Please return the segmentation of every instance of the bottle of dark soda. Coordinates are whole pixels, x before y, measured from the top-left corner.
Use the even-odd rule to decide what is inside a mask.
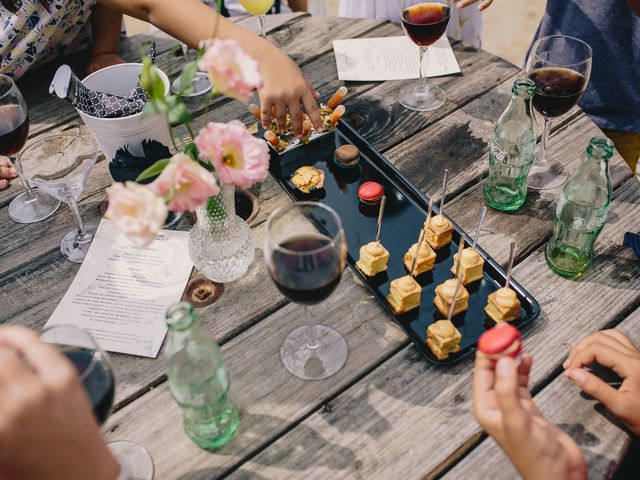
[[[521,207],[527,197],[527,176],[534,160],[537,135],[537,126],[532,107],[532,98],[535,91],[535,83],[529,79],[516,79],[513,85],[511,102],[501,116],[493,131],[492,144],[489,153],[489,175],[484,184],[484,197],[489,206],[500,211],[514,211]]]
[[[611,197],[611,184],[608,171],[608,161],[614,153],[614,145],[610,140],[601,138],[591,138],[586,155],[578,170],[567,181],[560,196],[554,217],[553,235],[546,248],[546,260],[550,268],[559,275],[570,277],[579,277],[591,266],[594,256],[594,245],[597,238],[605,224]]]

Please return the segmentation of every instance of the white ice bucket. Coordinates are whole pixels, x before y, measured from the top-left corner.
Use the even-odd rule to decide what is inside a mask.
[[[101,118],[89,115],[78,110],[79,114],[96,139],[107,159],[111,162],[119,149],[125,149],[133,155],[143,157],[142,142],[155,140],[170,149],[171,141],[169,129],[165,116],[158,113],[145,114],[141,113],[119,118]],[[125,97],[134,89],[143,65],[139,63],[126,63],[108,67],[95,72],[84,79],[82,83],[89,88],[96,91]],[[165,96],[169,93],[170,85],[169,80],[165,73],[157,69],[165,87]]]

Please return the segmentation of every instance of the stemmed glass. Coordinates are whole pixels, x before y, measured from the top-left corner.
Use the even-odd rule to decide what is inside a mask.
[[[34,185],[58,199],[67,203],[77,224],[77,228],[65,236],[61,243],[61,252],[66,259],[76,263],[82,263],[92,242],[97,226],[84,227],[78,208],[77,203],[89,175],[96,162],[98,153],[94,142],[78,135],[63,134],[47,137],[32,144],[23,151],[18,160],[22,168],[35,172],[31,177],[31,181]]]
[[[575,106],[586,89],[590,78],[592,59],[592,49],[587,43],[576,38],[562,35],[554,35],[541,38],[534,43],[527,61],[526,75],[536,83],[536,89],[533,99],[534,108],[544,117],[544,127],[541,148],[527,178],[528,188],[540,190],[548,190],[557,188],[563,185],[567,178],[567,174],[560,162],[547,157],[547,148],[551,125],[551,119],[562,116]]]
[[[10,204],[8,210],[9,217],[17,223],[33,223],[44,219],[52,215],[60,205],[59,201],[43,192],[32,188],[20,166],[16,164],[15,157],[23,147],[27,139],[29,130],[29,121],[26,104],[21,93],[11,78],[0,74],[0,156],[7,156],[16,169],[20,181],[26,191],[14,198]]]
[[[413,0],[400,0],[400,17],[403,29],[409,38],[419,47],[420,55],[420,78],[418,82],[412,82],[400,89],[399,100],[402,105],[409,109],[419,111],[432,111],[442,106],[446,99],[446,94],[440,87],[427,83],[423,70],[423,58],[427,48],[436,42],[446,31],[450,16],[452,5],[452,0],[435,0],[428,2],[417,2]]]
[[[266,39],[265,27],[264,22],[265,16],[271,9],[274,6],[275,0],[239,0],[239,3],[252,15],[257,17],[260,30],[260,36],[265,39]]]
[[[115,383],[114,376],[107,353],[102,350],[90,333],[75,326],[76,325],[57,325],[45,328],[40,337],[42,341],[53,344],[72,362],[86,391],[98,423],[103,425],[111,413],[114,401]],[[129,478],[134,478],[142,480],[153,480],[154,469],[153,462],[149,452],[141,446],[128,441],[116,441],[108,443],[108,446],[121,465],[129,474]]]
[[[304,305],[306,319],[309,318],[309,306],[322,302],[332,293],[338,284],[345,266],[347,246],[341,221],[336,212],[329,207],[317,202],[302,202],[280,207],[267,220],[264,252],[269,272],[279,291],[293,302]],[[285,367],[294,375],[305,380],[315,380],[325,378],[335,373],[343,366],[348,354],[347,345],[341,334],[328,326],[318,325],[299,327],[289,334],[281,347],[281,357]]]

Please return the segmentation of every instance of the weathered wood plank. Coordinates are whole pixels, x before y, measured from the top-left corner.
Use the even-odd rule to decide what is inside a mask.
[[[579,389],[561,374],[548,386],[535,396],[535,402],[545,417],[570,434],[583,451],[589,466],[589,478],[594,479],[610,478],[621,460],[627,446],[633,439],[609,411],[601,404],[594,399],[581,394]],[[490,478],[496,480],[518,478],[517,472],[502,451],[492,439],[486,439],[443,477],[447,479],[474,478]],[[640,308],[616,327],[630,338],[636,345],[640,345]]]
[[[318,308],[313,309],[314,320],[337,329],[344,335],[349,347],[349,357],[344,368],[330,379],[312,382],[303,381],[289,374],[281,364],[279,350],[281,343],[290,331],[305,322],[302,306],[290,304],[230,341],[221,348],[231,379],[231,394],[237,400],[242,412],[242,421],[237,437],[231,444],[215,452],[203,451],[193,445],[182,431],[180,411],[171,398],[167,384],[163,384],[113,415],[106,425],[108,439],[125,438],[142,443],[153,455],[158,478],[214,478],[270,442],[271,438],[281,434],[293,422],[319,406],[330,395],[335,394],[392,354],[406,342],[404,336],[395,325],[385,320],[386,314],[378,304],[368,296],[361,286],[347,270],[336,293]]]
[[[445,464],[480,431],[472,416],[470,407],[472,359],[466,360],[447,369],[426,364],[415,349],[408,347],[321,409],[317,411],[257,456],[242,465],[242,473],[229,478],[238,478],[255,473],[270,478],[353,478],[372,479],[429,477],[438,466]],[[569,347],[580,337],[608,325],[640,302],[640,269],[630,250],[621,246],[623,231],[640,229],[640,218],[635,214],[640,197],[640,183],[634,179],[625,184],[612,204],[613,217],[606,226],[598,243],[598,255],[592,270],[579,282],[556,277],[547,267],[541,250],[536,251],[515,268],[514,276],[542,303],[542,317],[524,331],[524,339],[528,349],[537,360],[532,376],[532,387],[537,388],[554,377]]]

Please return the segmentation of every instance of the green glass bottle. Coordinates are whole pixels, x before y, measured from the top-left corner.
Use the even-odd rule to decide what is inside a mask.
[[[233,437],[239,422],[239,414],[236,406],[229,396],[230,385],[227,372],[224,366],[219,348],[215,341],[204,333],[199,326],[192,306],[184,301],[170,306],[166,313],[166,322],[169,329],[167,345],[165,351],[166,371],[172,395],[182,410],[184,428],[188,436],[199,446],[206,449],[218,448],[228,443]]]
[[[527,176],[534,160],[537,135],[537,126],[532,107],[532,98],[535,91],[535,83],[529,79],[516,79],[512,88],[512,98],[507,108],[503,113],[497,123],[493,132],[492,143],[489,153],[489,175],[484,184],[484,198],[488,205],[495,209],[502,211],[514,211],[521,207],[527,197]]]
[[[554,217],[553,235],[545,250],[547,264],[557,274],[568,277],[579,277],[590,268],[594,257],[594,245],[597,238],[605,224],[611,197],[611,184],[608,171],[608,161],[614,153],[614,145],[610,140],[601,138],[592,138],[588,146],[586,156],[579,168],[567,181],[560,196]]]

